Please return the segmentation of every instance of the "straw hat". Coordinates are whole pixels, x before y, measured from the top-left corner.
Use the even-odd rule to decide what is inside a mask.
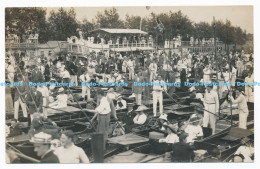
[[[62,86],[60,89],[59,87],[58,93],[60,93],[64,91],[64,88]]]
[[[41,132],[39,133],[34,135],[30,141],[30,142],[34,143],[45,144],[51,144],[51,135],[47,134],[43,132]]]
[[[144,105],[139,105],[137,109],[134,111],[138,112],[148,110],[148,108]]]

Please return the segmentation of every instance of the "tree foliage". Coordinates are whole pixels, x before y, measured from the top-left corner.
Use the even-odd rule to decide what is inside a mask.
[[[39,35],[39,42],[46,42],[49,40],[65,40],[69,37],[75,35],[77,28],[81,28],[86,39],[87,33],[98,28],[117,28],[140,29],[140,23],[142,30],[147,32],[154,37],[157,42],[162,43],[166,39],[172,39],[178,35],[182,36],[182,40],[189,40],[191,36],[192,36],[201,40],[203,38],[208,39],[214,37],[214,29],[215,27],[216,36],[219,40],[230,44],[235,43],[241,45],[245,44],[249,37],[246,31],[237,26],[233,26],[229,20],[224,21],[220,20],[211,23],[203,22],[195,23],[189,19],[187,15],[185,15],[180,11],[174,12],[170,11],[157,14],[155,13],[151,13],[144,17],[136,16],[127,14],[122,21],[120,17],[117,8],[107,8],[103,11],[99,11],[94,19],[91,22],[85,18],[82,22],[77,21],[75,11],[73,8],[66,10],[63,8],[59,8],[58,11],[51,11],[49,16],[46,20],[46,9],[42,8],[6,8],[6,23],[5,27],[6,31],[6,35],[10,33],[16,34],[20,37],[30,30],[37,28]],[[165,29],[162,33],[157,30],[157,21],[159,20],[163,24]]]
[[[116,8],[111,8],[109,9],[105,9],[104,12],[98,12],[96,16],[96,21],[98,25],[98,27],[103,28],[124,28],[124,23],[121,19],[120,21],[120,16]]]
[[[6,35],[9,34],[15,34],[21,37],[29,31],[35,29],[41,29],[41,25],[46,22],[46,17],[45,19],[46,13],[46,9],[42,8],[6,8],[5,13],[5,19],[6,23],[5,25]]]
[[[59,40],[63,41],[67,39],[67,38],[76,34],[76,30],[79,26],[78,22],[76,19],[76,14],[74,9],[72,8],[68,10],[68,11],[63,8],[59,8],[57,12],[53,11],[50,12],[50,16],[48,19],[50,30],[51,31],[50,36],[51,39],[49,40]]]

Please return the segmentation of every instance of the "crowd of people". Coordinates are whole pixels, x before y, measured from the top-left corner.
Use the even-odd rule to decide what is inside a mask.
[[[90,102],[96,102],[96,109],[90,109],[88,108],[84,110],[95,114],[91,120],[91,123],[97,118],[97,131],[103,133],[105,137],[104,145],[108,136],[108,131],[110,123],[110,114],[112,114],[115,120],[119,120],[115,110],[126,109],[129,107],[126,101],[122,96],[130,90],[130,98],[134,98],[135,106],[131,109],[136,113],[125,127],[126,131],[131,131],[131,128],[145,124],[149,116],[145,112],[146,108],[145,103],[152,98],[153,110],[153,117],[161,121],[161,126],[169,135],[164,139],[160,139],[158,143],[164,143],[171,144],[179,142],[187,144],[193,143],[197,139],[203,136],[202,127],[206,128],[210,126],[213,135],[216,133],[216,123],[220,108],[224,103],[228,104],[231,102],[238,105],[239,113],[239,128],[246,129],[248,110],[247,102],[253,102],[253,86],[247,86],[243,89],[235,84],[238,80],[246,82],[253,82],[253,57],[252,53],[249,58],[241,51],[234,51],[229,53],[218,51],[216,56],[212,53],[196,53],[178,54],[170,51],[144,52],[138,51],[129,53],[127,52],[119,53],[111,52],[108,57],[101,52],[97,53],[93,51],[88,57],[77,57],[69,54],[57,56],[57,58],[38,58],[33,61],[29,59],[24,52],[13,52],[9,51],[6,55],[6,78],[10,83],[19,82],[25,84],[21,86],[6,87],[6,113],[15,115],[13,120],[16,124],[20,120],[19,111],[19,107],[21,104],[22,116],[29,119],[28,121],[32,128],[31,140],[34,144],[37,155],[42,157],[40,162],[83,163],[89,162],[88,158],[82,149],[74,145],[72,139],[73,135],[73,131],[66,131],[61,134],[57,142],[53,139],[52,135],[48,134],[41,130],[36,130],[37,126],[44,120],[48,120],[48,112],[49,108],[56,109],[67,107],[67,103],[79,100]],[[167,121],[167,116],[164,112],[163,103],[164,93],[174,97],[176,92],[191,92],[190,98],[200,99],[202,106],[203,116],[196,113],[191,116],[188,122],[181,126],[172,124]],[[72,83],[81,88],[81,96],[77,98],[71,94],[69,85],[60,87],[48,85],[44,86],[28,86],[29,82],[36,83],[53,82]],[[109,86],[107,91],[101,90],[102,86],[93,94],[93,87],[80,84],[85,83],[128,83],[127,88],[119,85]],[[208,83],[214,82],[223,83],[230,83],[230,86],[208,86],[202,85],[189,87],[185,85],[185,82],[194,83],[199,83],[203,82]],[[161,85],[135,85],[135,82],[139,83],[158,84],[171,83],[176,85],[167,86]],[[52,147],[55,141],[62,145],[58,148]],[[220,98],[225,98],[225,103],[220,102]],[[182,133],[181,138],[177,135],[180,130]],[[49,121],[55,128],[56,124],[51,121]],[[159,113],[157,106],[159,101]]]

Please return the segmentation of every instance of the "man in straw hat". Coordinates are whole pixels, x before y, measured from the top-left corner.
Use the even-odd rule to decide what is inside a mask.
[[[247,129],[247,118],[249,113],[247,103],[244,92],[243,91],[243,87],[237,87],[236,90],[236,94],[237,98],[235,99],[231,96],[229,96],[229,98],[233,104],[238,104],[239,114],[239,128]]]
[[[58,158],[50,148],[51,146],[51,135],[47,134],[43,132],[41,132],[39,133],[34,135],[30,141],[31,142],[34,144],[34,150],[37,154],[37,155],[41,157],[40,163],[59,163],[59,159]]]

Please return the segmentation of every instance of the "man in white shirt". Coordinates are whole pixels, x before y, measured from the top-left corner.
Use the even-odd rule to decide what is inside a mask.
[[[90,109],[86,109],[86,111],[93,113],[95,113],[95,114],[91,120],[92,122],[97,116],[98,121],[97,130],[97,132],[104,134],[104,147],[105,149],[105,144],[108,136],[108,132],[110,120],[110,113],[112,113],[114,117],[115,120],[118,120],[116,114],[115,108],[112,100],[107,97],[107,96],[102,89],[98,89],[97,92],[97,96],[100,101],[100,103],[96,109],[94,110]]]
[[[8,74],[8,78],[10,82],[10,83],[14,83],[14,76],[15,70],[13,66],[12,67],[11,62],[8,62],[7,70]]]
[[[203,81],[206,83],[210,83],[211,81],[210,77],[211,73],[211,70],[209,65],[205,65],[207,66],[203,69],[204,74],[203,77]]]
[[[130,58],[127,62],[127,67],[129,71],[129,80],[132,80],[134,76],[134,61],[133,63],[132,58]]]
[[[81,76],[80,74],[80,78],[82,89],[82,96],[83,100],[85,100],[86,92],[87,94],[87,99],[88,101],[91,97],[90,88],[89,84],[91,80],[91,78],[89,74],[88,73],[87,69],[86,68]]]
[[[63,72],[62,70],[60,74],[60,75],[63,80],[63,83],[69,83],[70,81],[70,75],[68,71],[64,68]]]
[[[157,72],[157,68],[156,59],[152,60],[154,61],[149,65],[149,71],[150,75],[149,82],[151,82],[155,77]]]
[[[57,148],[54,153],[58,156],[60,163],[89,163],[89,159],[82,148],[78,147],[73,143],[73,139],[74,135],[73,131],[69,130],[63,132],[60,138],[61,144],[62,142],[62,147]]]
[[[212,134],[215,134],[216,118],[215,114],[216,115],[218,115],[219,110],[219,106],[218,93],[213,90],[213,86],[206,86],[206,89],[204,99],[203,98],[204,107],[205,111],[204,109],[203,127],[208,127],[209,123],[212,130]]]
[[[247,85],[249,86],[245,86],[245,93],[247,102],[253,102],[254,100],[252,96],[253,96],[253,85],[251,86]],[[245,83],[249,83],[253,84],[254,82],[254,77],[251,70],[250,72],[249,70],[248,75],[245,79]]]
[[[154,117],[158,116],[157,115],[157,102],[159,102],[159,111],[160,115],[162,114],[163,110],[163,94],[162,92],[166,90],[165,82],[163,81],[161,76],[159,76],[156,78],[158,79],[153,82],[153,110]]]

